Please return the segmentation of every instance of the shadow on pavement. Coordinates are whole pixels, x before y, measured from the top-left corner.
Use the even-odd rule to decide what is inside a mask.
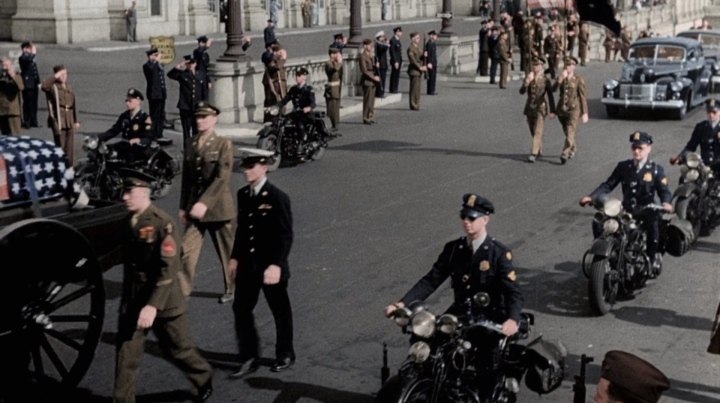
[[[622,307],[616,306],[611,312],[616,318],[648,327],[653,327],[670,326],[688,330],[692,329],[710,332],[713,324],[710,319],[678,314],[675,312],[667,309],[646,307],[632,307],[626,306]]]
[[[678,380],[671,379],[671,388],[662,395],[687,402],[704,403],[715,403],[720,401],[720,387],[715,386],[711,386]],[[702,392],[712,394],[715,396],[709,396],[697,393],[698,392]]]
[[[275,390],[280,392],[272,403],[294,403],[298,402],[302,399],[309,399],[319,402],[333,403],[337,402],[350,403],[376,403],[375,397],[368,395],[329,388],[323,386],[297,382],[286,382],[280,379],[260,377],[252,377],[245,380],[248,385],[255,389]]]
[[[580,264],[574,261],[566,261],[555,265],[553,273],[537,268],[522,268],[521,286],[532,283],[533,292],[525,296],[525,308],[557,316],[570,317],[588,317],[592,316],[588,306],[586,293],[587,281],[581,273]]]
[[[525,161],[528,154],[507,154],[470,151],[453,149],[433,148],[418,147],[418,144],[398,141],[376,140],[369,141],[356,143],[333,147],[334,150],[359,151],[386,152],[428,152],[449,155],[459,155],[473,157],[489,157],[519,161]]]

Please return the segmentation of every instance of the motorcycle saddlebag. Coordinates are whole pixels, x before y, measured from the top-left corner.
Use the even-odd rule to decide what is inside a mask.
[[[692,224],[688,221],[675,216],[668,223],[665,229],[665,234],[664,247],[666,252],[673,256],[678,257],[684,255],[689,249],[692,244],[695,240],[695,237]]]
[[[539,394],[546,394],[551,392],[558,388],[564,379],[565,363],[565,359],[567,355],[567,350],[563,344],[559,341],[549,341],[539,338],[529,344],[527,351],[527,357],[528,369],[525,378],[526,386],[531,390]]]

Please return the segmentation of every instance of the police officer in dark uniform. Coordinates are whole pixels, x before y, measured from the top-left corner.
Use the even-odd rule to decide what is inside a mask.
[[[682,151],[676,156],[670,159],[670,163],[673,165],[680,163],[688,152],[695,152],[698,146],[700,147],[700,152],[703,163],[707,166],[712,167],[715,172],[720,172],[720,101],[713,98],[706,102],[707,119],[697,124],[694,129],[688,142]]]
[[[103,141],[107,141],[119,135],[125,140],[111,145],[113,149],[117,151],[119,155],[131,161],[139,161],[146,157],[148,149],[153,140],[152,125],[152,121],[146,112],[142,111],[141,107],[144,96],[138,89],[131,88],[127,91],[125,103],[127,110],[120,115],[114,125],[105,132],[98,135],[98,138]]]
[[[315,95],[312,86],[306,85],[306,80],[308,73],[307,69],[301,67],[296,72],[296,84],[290,88],[285,96],[280,102],[280,108],[284,107],[288,102],[292,102],[293,108],[291,115],[297,129],[303,139],[306,133],[304,125],[311,124],[313,120],[311,115],[316,106]]]
[[[35,59],[37,50],[34,44],[28,41],[21,44],[22,53],[19,59],[19,63],[24,86],[22,91],[23,109],[23,126],[26,128],[35,127],[39,127],[37,119],[38,102],[40,79]]]
[[[197,70],[202,71],[205,75],[207,79],[206,79],[204,84],[206,88],[205,91],[208,92],[211,86],[209,77],[208,73],[208,69],[210,62],[210,57],[208,52],[213,42],[213,40],[205,35],[203,35],[197,38],[198,46],[193,52],[193,57],[197,64]]]
[[[198,132],[194,114],[195,106],[202,101],[206,101],[208,97],[206,81],[207,77],[203,71],[198,69],[196,61],[192,55],[184,55],[184,61],[176,66],[168,73],[168,77],[179,82],[180,86],[180,92],[177,106],[179,110],[183,132],[184,143],[191,137],[195,136]]]
[[[427,95],[437,95],[436,89],[437,71],[437,45],[436,43],[438,36],[435,30],[428,32],[428,39],[425,45],[425,62],[427,70],[426,76],[427,80]]]
[[[510,337],[517,332],[524,300],[517,281],[518,277],[512,261],[512,252],[504,245],[488,235],[486,227],[490,216],[495,210],[493,204],[488,200],[476,194],[464,194],[460,216],[461,224],[467,235],[447,243],[430,271],[413,286],[399,301],[388,306],[385,310],[386,316],[390,316],[396,309],[404,307],[414,302],[422,302],[434,292],[449,276],[452,280],[452,286],[454,293],[454,302],[447,312],[462,316],[467,312],[466,301],[480,291],[490,294],[490,304],[486,309],[487,318],[502,324],[502,333]]]
[[[610,193],[618,184],[622,185],[623,200],[622,204],[624,209],[639,219],[640,224],[647,234],[647,252],[654,269],[658,268],[654,263],[659,260],[655,258],[659,250],[659,215],[654,211],[642,208],[655,202],[655,193],[660,198],[663,208],[666,212],[672,212],[672,193],[668,186],[668,180],[661,165],[648,158],[652,149],[653,139],[648,133],[637,131],[628,136],[631,144],[633,158],[619,162],[608,179],[595,189],[590,195],[582,197],[579,202],[581,206],[587,206],[599,196]],[[598,222],[593,221],[593,232],[596,237],[602,232]]]
[[[150,48],[146,53],[148,60],[143,66],[143,71],[146,81],[146,90],[149,106],[149,111],[152,122],[152,132],[155,139],[162,145],[168,145],[172,143],[172,139],[163,139],[163,132],[165,125],[165,103],[167,96],[164,67],[159,63],[160,54],[158,48]]]
[[[237,191],[238,215],[234,246],[231,253],[230,268],[236,280],[236,296],[233,307],[239,352],[240,368],[230,376],[238,378],[258,370],[260,353],[259,340],[255,325],[253,311],[257,303],[260,290],[262,290],[273,316],[276,328],[275,360],[270,371],[279,372],[292,366],[296,358],[293,345],[293,326],[292,311],[287,291],[290,274],[288,259],[293,240],[293,224],[290,200],[287,194],[270,183],[267,178],[268,167],[273,161],[273,152],[265,150],[241,148],[243,174],[248,185]]]
[[[147,334],[151,328],[157,337],[159,348],[185,375],[197,390],[195,402],[206,402],[212,393],[212,368],[199,352],[190,338],[186,303],[177,280],[181,264],[178,243],[178,230],[169,215],[152,204],[150,197],[150,177],[134,171],[125,181],[123,200],[130,213],[123,255],[125,260],[122,292],[118,322],[116,368],[113,396],[113,402],[135,402],[135,384]]]
[[[403,60],[402,55],[402,47],[401,38],[403,34],[402,28],[398,26],[393,29],[394,36],[390,40],[389,44],[390,44],[389,52],[390,56],[390,65],[391,73],[389,83],[389,93],[398,93],[399,82],[400,78],[400,69],[401,69]]]

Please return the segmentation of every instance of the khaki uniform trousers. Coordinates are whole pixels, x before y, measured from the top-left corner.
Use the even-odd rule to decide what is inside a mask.
[[[19,115],[2,115],[0,118],[0,133],[8,135],[11,134],[21,134],[22,120]]]
[[[74,163],[74,139],[75,131],[74,126],[70,128],[63,128],[57,132],[53,130],[54,143],[64,151],[67,157],[70,164],[73,165]]]
[[[224,275],[225,294],[234,294],[235,288],[235,282],[230,278],[229,265],[229,261],[234,241],[235,225],[233,221],[210,222],[201,222],[193,221],[188,224],[185,231],[182,242],[182,253],[183,269],[180,275],[180,283],[183,295],[188,296],[192,293],[192,283],[196,273],[196,268],[204,241],[205,233],[209,234],[221,263]]]
[[[340,98],[325,97],[327,114],[333,128],[337,128],[339,122],[340,102]]]
[[[213,375],[213,371],[209,363],[199,352],[189,336],[189,327],[187,313],[172,317],[157,317],[152,328],[158,340],[158,344],[165,356],[182,371],[190,382],[197,388],[205,386],[211,379]],[[125,319],[126,323],[122,323],[118,334],[115,381],[113,393],[113,403],[135,403],[135,392],[138,370],[143,353],[147,330],[134,330],[137,321]]]
[[[411,110],[418,110],[420,107],[421,83],[421,75],[409,75],[410,82],[409,93],[409,106]]]
[[[562,154],[565,158],[573,158],[576,152],[576,143],[575,139],[576,135],[576,131],[580,115],[579,110],[575,110],[562,115],[558,114],[558,117],[563,129],[566,138]]]
[[[373,120],[374,115],[375,93],[375,86],[373,85],[363,84],[363,122],[368,122]]]
[[[532,140],[531,154],[535,156],[542,155],[543,149],[543,142],[542,144],[544,129],[544,124],[545,116],[538,114],[536,115],[529,115],[526,117]]]
[[[505,88],[507,84],[508,77],[509,71],[509,62],[501,61],[500,64],[500,73],[499,84],[499,88]]]

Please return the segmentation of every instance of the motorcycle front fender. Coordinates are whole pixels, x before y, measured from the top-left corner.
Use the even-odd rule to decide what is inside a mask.
[[[609,238],[597,238],[593,243],[590,248],[590,254],[591,254],[597,257],[609,257],[613,249],[615,244],[613,240]]]
[[[680,197],[687,197],[694,193],[694,192],[698,191],[698,187],[696,184],[692,183],[685,183],[681,185],[675,190],[675,191],[673,195],[673,199]]]
[[[271,134],[274,130],[273,126],[268,124],[260,129],[257,134],[258,137],[261,138],[267,137],[270,133]]]

